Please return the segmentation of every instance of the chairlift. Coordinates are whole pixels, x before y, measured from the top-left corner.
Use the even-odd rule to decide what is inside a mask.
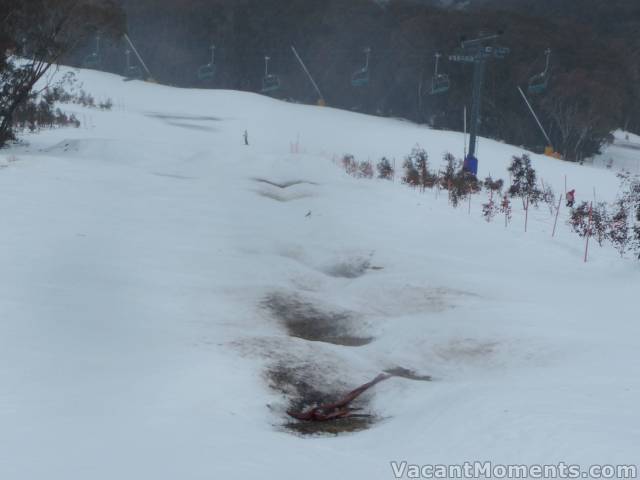
[[[89,55],[84,58],[83,63],[83,68],[90,69],[98,69],[100,65],[100,59],[97,53],[93,53]]]
[[[534,76],[529,79],[528,90],[529,94],[538,94],[542,93],[547,89],[550,77],[549,74],[550,58],[551,50],[547,49],[545,52],[546,58],[546,66],[544,71]]]
[[[367,47],[364,51],[365,55],[365,63],[364,67],[360,69],[353,73],[351,79],[351,83],[353,87],[363,87],[368,85],[370,80],[369,64],[369,60],[371,49]]]
[[[101,66],[100,51],[100,36],[96,34],[96,47],[95,51],[84,58],[83,63],[83,68],[92,69],[97,69]]]
[[[279,76],[274,74],[269,73],[268,64],[270,60],[270,56],[265,56],[265,74],[262,81],[262,86],[261,93],[268,93],[276,91],[280,89],[281,84]]]
[[[143,74],[142,70],[139,65],[132,65],[130,58],[131,52],[128,48],[125,52],[126,58],[126,65],[124,75],[127,80],[139,80],[143,78]]]
[[[211,52],[211,61],[207,64],[200,66],[197,73],[198,79],[202,81],[210,80],[214,78],[216,74],[215,55],[215,47],[213,44],[210,48]]]
[[[432,84],[430,94],[433,95],[441,94],[447,92],[450,88],[450,80],[447,74],[438,73],[438,69],[439,61],[441,54],[436,52],[435,57],[435,67],[434,74],[432,78]]]

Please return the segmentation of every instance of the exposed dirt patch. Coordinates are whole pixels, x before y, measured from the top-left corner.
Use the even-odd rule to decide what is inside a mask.
[[[369,405],[372,393],[367,391],[353,402],[353,407],[360,409],[358,413],[345,418],[322,422],[304,421],[299,421],[285,415],[286,410],[301,411],[314,406],[337,401],[343,397],[348,388],[339,384],[330,384],[313,369],[309,366],[289,366],[279,362],[265,373],[269,387],[286,396],[288,403],[283,412],[287,419],[282,426],[285,430],[301,435],[337,435],[342,433],[355,432],[367,429],[381,419],[369,410]]]
[[[329,434],[338,435],[342,433],[348,433],[361,431],[369,428],[381,419],[371,414],[361,414],[359,415],[353,415],[349,417],[337,419],[327,422],[314,422],[292,421],[284,425],[285,429],[303,435],[316,435]]]
[[[286,327],[290,336],[312,341],[316,341],[346,346],[361,346],[370,343],[374,338],[359,335],[354,332],[355,315],[351,312],[330,310],[315,305],[310,301],[295,295],[276,292],[266,296],[262,303],[262,307],[269,311],[272,315]]]

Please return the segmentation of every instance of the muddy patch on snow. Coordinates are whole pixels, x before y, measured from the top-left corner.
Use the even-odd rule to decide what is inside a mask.
[[[313,302],[298,295],[278,292],[274,292],[266,296],[260,305],[265,309],[286,328],[290,336],[307,340],[322,342],[345,346],[362,346],[372,342],[372,337],[360,335],[356,331],[358,319],[353,312],[326,308],[318,305]]]
[[[310,181],[300,180],[295,180],[285,181],[279,182],[263,178],[256,177],[252,179],[256,182],[265,184],[281,189],[286,189],[293,186],[305,184],[303,185],[318,185],[315,183]]]
[[[368,429],[381,418],[370,410],[370,403],[373,393],[373,389],[364,393],[353,401],[350,405],[356,412],[347,417],[326,421],[308,421],[298,420],[287,415],[286,411],[301,412],[318,405],[335,402],[343,398],[347,392],[357,386],[348,386],[338,383],[331,383],[315,368],[310,365],[298,365],[292,366],[283,362],[276,364],[267,370],[265,374],[267,383],[271,389],[285,396],[287,404],[281,412],[287,419],[281,427],[286,431],[299,435],[335,435],[360,431]]]

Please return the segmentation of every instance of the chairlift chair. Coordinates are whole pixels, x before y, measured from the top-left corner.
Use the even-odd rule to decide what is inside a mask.
[[[430,94],[433,95],[441,94],[447,92],[450,88],[450,80],[447,74],[438,73],[438,69],[439,61],[441,54],[436,52],[435,58],[436,58],[434,74],[432,78],[432,84]]]
[[[370,80],[369,64],[370,48],[366,48],[364,51],[366,58],[364,67],[363,67],[352,74],[351,83],[353,87],[363,87],[368,85]]]
[[[130,59],[130,54],[131,54],[130,50],[126,50],[125,55],[126,53],[126,65],[124,75],[126,79],[131,80],[138,80],[143,78],[143,74],[142,70],[139,65],[132,65]]]
[[[92,69],[97,69],[100,65],[100,59],[98,54],[94,52],[94,53],[91,54],[85,57],[83,61],[83,68]]]
[[[210,48],[212,52],[211,61],[207,64],[200,66],[197,73],[198,79],[202,81],[209,80],[214,78],[216,74],[215,55],[215,46],[212,45]]]
[[[542,93],[547,89],[549,82],[549,74],[550,58],[551,50],[547,49],[545,52],[546,58],[546,66],[544,71],[540,73],[535,75],[529,79],[528,90],[529,94],[538,94]]]
[[[265,56],[265,74],[262,80],[262,84],[261,93],[268,93],[276,91],[280,89],[281,85],[280,79],[278,75],[273,74],[269,73],[268,64],[271,57]]]
[[[263,78],[262,85],[262,90],[261,88],[262,93],[269,93],[280,89],[281,84],[280,79],[277,75],[272,74],[268,74]]]
[[[352,86],[357,87],[363,87],[368,85],[369,81],[369,70],[364,68],[357,71],[352,75],[351,82]]]
[[[100,36],[96,34],[96,48],[94,52],[86,56],[83,61],[83,67],[90,69],[96,69],[100,67],[101,61],[99,53],[100,53]]]
[[[215,65],[211,64],[207,64],[199,67],[198,72],[198,79],[201,80],[209,80],[214,78],[216,73],[216,69]]]
[[[135,65],[126,68],[125,76],[127,79],[138,80],[142,79],[143,78],[143,74],[142,70],[139,66]]]
[[[543,93],[547,89],[549,81],[549,76],[543,73],[536,75],[529,80],[528,92],[532,94],[538,94]]]
[[[450,81],[448,75],[444,74],[433,75],[432,82],[431,94],[434,95],[443,93],[447,92],[450,88]]]

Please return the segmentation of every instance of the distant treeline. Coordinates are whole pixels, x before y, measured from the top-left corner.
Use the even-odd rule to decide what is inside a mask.
[[[406,0],[379,2],[368,0],[120,0],[127,17],[128,33],[157,81],[184,87],[223,88],[260,91],[265,70],[264,56],[271,56],[269,71],[279,76],[282,87],[271,95],[294,101],[314,103],[318,96],[289,49],[295,45],[329,105],[379,115],[403,117],[439,128],[462,129],[464,105],[470,105],[472,65],[449,62],[447,57],[459,44],[461,36],[472,37],[481,32],[505,32],[497,43],[511,48],[511,53],[503,60],[489,62],[483,96],[482,135],[536,148],[546,143],[515,87],[526,87],[530,77],[544,70],[544,49],[552,49],[550,86],[544,93],[532,96],[532,101],[551,137],[554,147],[570,160],[579,160],[594,153],[616,127],[640,132],[640,35],[640,3],[636,0],[580,0],[523,0],[486,2],[477,10],[445,10]],[[104,70],[121,72],[124,66],[124,42],[104,39],[101,43],[101,59]],[[436,51],[443,54],[439,69],[451,77],[451,91],[440,95],[429,95]],[[364,47],[371,47],[369,85],[353,87],[350,76],[365,63]],[[199,67],[209,62],[211,44],[215,45],[216,78],[201,81],[196,74]],[[69,60],[78,65],[91,53],[95,43],[89,40]]]

